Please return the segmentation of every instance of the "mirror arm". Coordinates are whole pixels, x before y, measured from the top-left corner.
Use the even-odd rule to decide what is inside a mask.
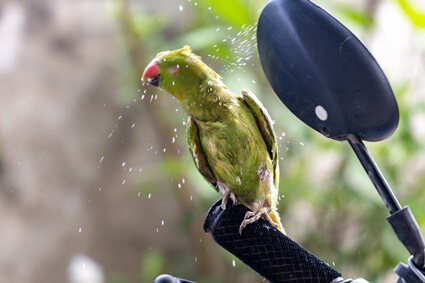
[[[401,210],[402,208],[399,202],[388,183],[370,154],[368,150],[364,144],[361,139],[354,135],[350,134],[346,138],[362,165],[385,204],[391,214]]]
[[[391,188],[366,147],[360,138],[355,135],[348,135],[346,138],[378,192],[391,214],[387,219],[400,241],[406,248],[412,256],[411,262],[423,273],[425,270],[425,244],[418,224],[409,207],[408,206],[402,207]],[[395,271],[399,274],[400,269],[397,269],[402,265],[398,265]],[[412,274],[414,270],[413,266],[411,266]]]

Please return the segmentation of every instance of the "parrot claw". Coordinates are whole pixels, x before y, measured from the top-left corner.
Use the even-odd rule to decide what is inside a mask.
[[[233,193],[231,193],[230,196],[230,198],[233,202],[235,205],[237,203],[237,199],[235,194]]]
[[[239,234],[242,235],[242,230],[248,225],[253,223],[257,221],[262,217],[265,220],[272,226],[277,229],[278,229],[278,225],[272,220],[268,213],[269,213],[269,209],[268,208],[264,208],[257,211],[255,212],[251,211],[247,211],[241,224],[239,228]]]
[[[254,217],[257,213],[256,212],[248,211],[247,211],[244,217],[244,220]]]
[[[235,194],[229,190],[223,182],[218,181],[217,184],[217,186],[221,194],[223,195],[221,204],[221,208],[224,210],[226,210],[228,200],[230,199],[228,198],[232,199],[233,203],[236,204],[237,202],[237,200]]]
[[[228,198],[226,199],[224,196],[222,199],[221,206],[222,210],[226,210],[227,206],[226,208],[227,204]]]
[[[244,219],[241,224],[239,228],[239,232],[241,236],[242,234],[242,230],[248,225],[257,221],[261,216],[263,212],[261,211],[254,212],[250,211],[247,211],[245,215]]]
[[[239,228],[239,234],[242,235],[242,231],[246,226],[247,225],[243,223],[245,222],[242,222]]]

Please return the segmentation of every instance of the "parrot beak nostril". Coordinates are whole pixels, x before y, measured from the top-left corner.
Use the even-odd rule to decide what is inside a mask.
[[[159,66],[158,61],[159,60],[155,59],[151,61],[145,69],[142,76],[142,80],[143,82],[147,82],[152,85],[157,86],[159,85],[160,75],[160,70]]]

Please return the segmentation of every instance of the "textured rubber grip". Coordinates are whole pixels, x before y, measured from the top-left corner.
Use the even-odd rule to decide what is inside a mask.
[[[204,225],[204,230],[212,235],[213,238],[218,244],[238,258],[272,283],[282,282],[316,283],[320,282],[329,283],[341,276],[341,274],[317,258],[288,237],[275,229],[262,219],[245,227],[241,236],[239,233],[239,227],[248,208],[240,204],[233,205],[229,200],[227,209],[223,211],[220,206],[220,202],[218,202],[209,209]]]

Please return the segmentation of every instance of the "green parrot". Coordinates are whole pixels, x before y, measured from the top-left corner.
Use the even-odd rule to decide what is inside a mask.
[[[256,221],[261,217],[285,234],[276,206],[277,202],[279,177],[278,154],[278,147],[271,119],[267,111],[253,93],[247,90],[243,90],[241,95],[233,94],[223,83],[221,77],[204,63],[201,58],[192,52],[190,46],[186,46],[181,49],[158,53],[145,70],[142,76],[142,81],[163,89],[176,99],[189,116],[187,130],[187,139],[191,155],[198,170],[203,176],[222,196],[221,206],[224,210],[230,197],[234,203],[241,203],[250,208],[240,226],[240,234],[246,225]]]

